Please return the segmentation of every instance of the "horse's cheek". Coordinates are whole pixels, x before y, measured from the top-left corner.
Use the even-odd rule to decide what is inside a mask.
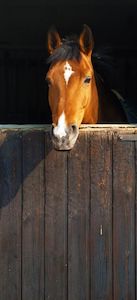
[[[55,93],[53,89],[53,88],[50,87],[49,90],[48,99],[49,97],[49,103],[51,110],[55,110],[56,106],[56,98],[57,98]]]
[[[83,110],[87,107],[89,98],[87,93],[86,92],[83,96],[82,106]]]

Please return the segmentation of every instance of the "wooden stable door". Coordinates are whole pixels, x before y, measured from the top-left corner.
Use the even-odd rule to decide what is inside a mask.
[[[15,128],[4,128],[0,130],[0,300],[112,300],[136,300],[136,294],[136,169],[137,129],[133,127],[103,126],[86,126],[81,129],[79,137],[74,148],[67,152],[53,150],[49,131],[45,128],[38,128],[34,125],[34,128],[25,127]]]

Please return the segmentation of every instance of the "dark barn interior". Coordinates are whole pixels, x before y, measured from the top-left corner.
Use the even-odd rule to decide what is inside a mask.
[[[136,31],[137,25],[137,1],[133,0],[123,1],[125,0],[105,0],[101,1],[97,0],[74,1],[52,0],[32,0],[12,0],[1,0],[0,9],[0,18],[1,22],[0,31],[0,102],[0,124],[9,123],[50,123],[50,113],[47,98],[47,87],[44,79],[47,70],[46,57],[47,59],[46,40],[47,32],[50,26],[54,23],[61,34],[66,35],[73,33],[79,34],[84,23],[87,23],[92,29],[95,40],[96,50],[104,46],[113,49],[113,61],[114,71],[105,70],[105,75],[111,88],[118,90],[126,99],[130,110],[135,118],[137,111],[137,90],[136,86],[137,78],[137,35]]]

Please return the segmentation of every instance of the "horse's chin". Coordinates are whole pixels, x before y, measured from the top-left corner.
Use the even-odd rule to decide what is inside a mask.
[[[55,137],[52,137],[52,141],[54,149],[60,151],[66,151],[71,150],[74,146],[76,142],[78,137],[78,132],[77,135],[75,137],[71,138],[61,139],[63,140],[58,141],[53,138]]]

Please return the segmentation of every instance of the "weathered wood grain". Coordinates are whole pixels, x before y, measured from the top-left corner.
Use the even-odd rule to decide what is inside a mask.
[[[114,292],[114,300],[124,299],[125,300],[135,300],[135,150],[133,142],[120,141],[118,138],[117,133],[114,138],[113,149],[113,260]]]
[[[45,199],[46,203],[45,212],[46,210],[45,219],[45,299],[56,300],[67,300],[67,152],[57,151],[52,149],[51,138],[47,132],[45,143],[45,187],[46,197]]]
[[[90,165],[89,148],[88,133],[84,134],[81,134],[74,148],[69,152],[68,157],[68,300],[78,300],[89,299],[90,295],[90,233],[90,227],[89,223],[90,215]]]
[[[136,127],[126,127],[94,127],[82,129],[75,147],[70,151],[57,151],[53,149],[49,130],[45,127],[22,127],[9,129],[5,125],[5,129],[0,130],[0,272],[0,300],[47,300],[135,300],[137,292],[136,266],[137,258],[136,219],[137,171],[137,140],[131,141],[136,134]],[[120,140],[121,135],[124,139]]]
[[[134,178],[135,182],[135,265],[136,263],[135,268],[135,299],[137,296],[137,142],[135,142],[135,180]]]
[[[31,300],[44,300],[44,175],[44,133],[36,131],[31,132],[27,132],[23,134],[23,200],[23,208],[22,231],[22,300],[30,299]]]
[[[22,202],[21,173],[21,142],[20,135],[17,133],[5,131],[4,133],[0,133],[0,300],[21,300],[21,212]]]
[[[90,165],[91,187],[91,299],[112,300],[112,137],[111,133],[101,132],[96,132],[91,134],[90,139],[90,153],[91,161]]]

